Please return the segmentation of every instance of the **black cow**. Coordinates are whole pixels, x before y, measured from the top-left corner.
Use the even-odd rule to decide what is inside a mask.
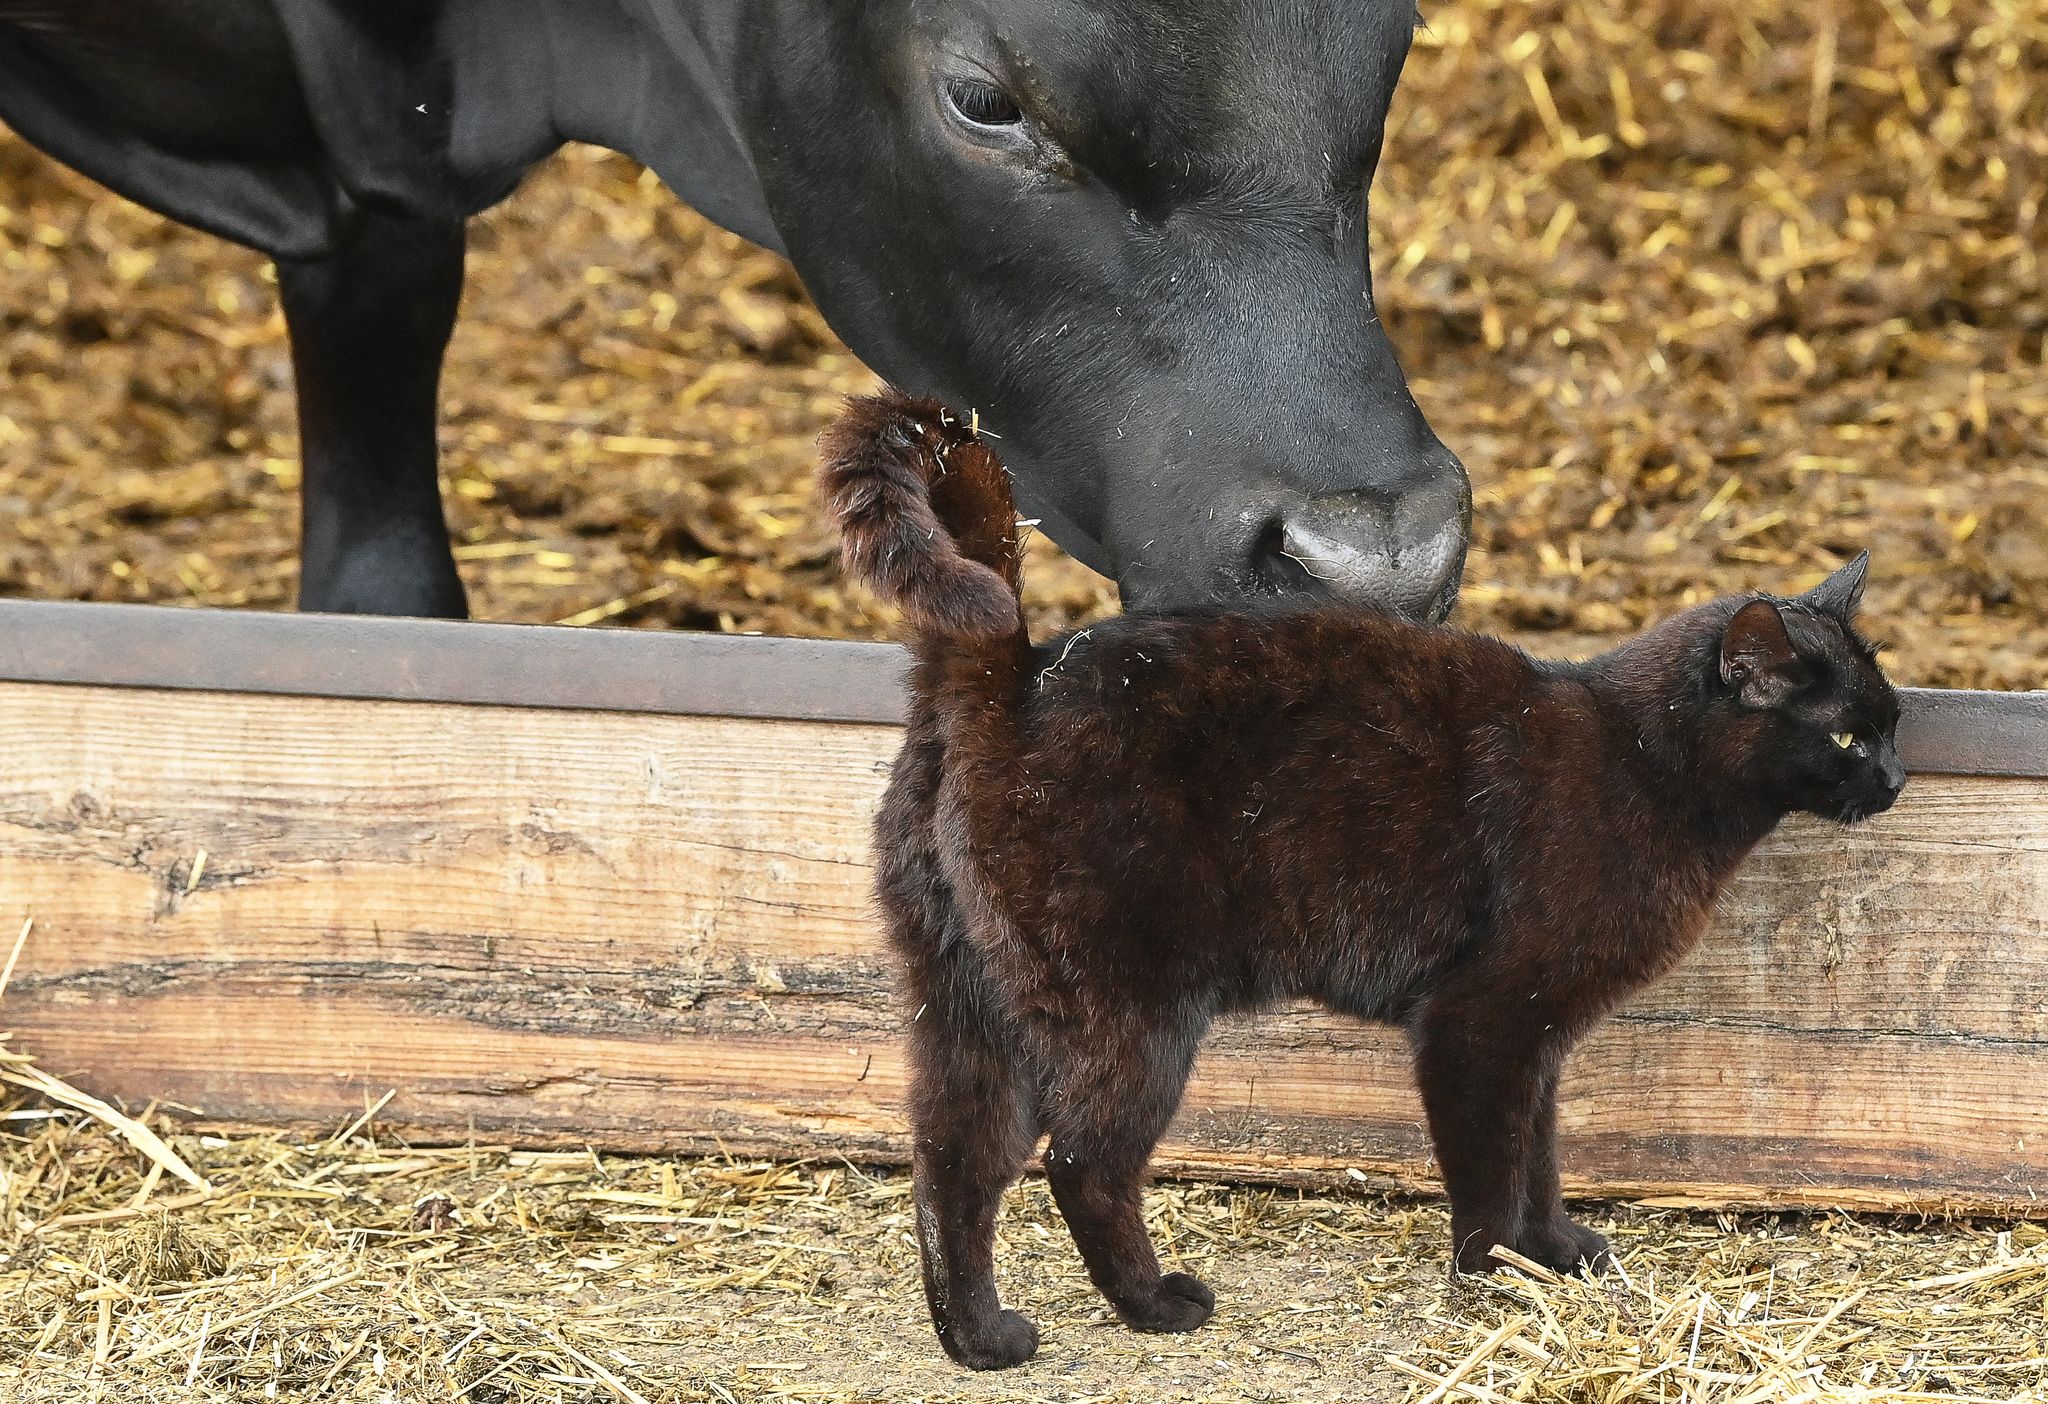
[[[1001,435],[1026,508],[1067,549],[1118,579],[1128,605],[1161,608],[1250,594],[1325,591],[1437,617],[1456,595],[1470,504],[1463,471],[1415,406],[1373,307],[1366,249],[1366,196],[1415,16],[1410,0],[0,0],[0,118],[50,153],[142,204],[273,256],[292,339],[305,457],[301,605],[308,609],[447,615],[466,612],[436,489],[436,382],[463,281],[464,221],[508,195],[528,168],[570,139],[628,152],[718,223],[791,258],[825,315],[858,355],[898,385],[976,409]]]

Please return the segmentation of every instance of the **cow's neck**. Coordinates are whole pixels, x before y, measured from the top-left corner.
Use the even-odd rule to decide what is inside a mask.
[[[539,0],[546,7],[553,123],[563,138],[611,148],[643,162],[688,203],[716,223],[773,251],[781,247],[750,159],[737,92],[744,24],[753,0]]]

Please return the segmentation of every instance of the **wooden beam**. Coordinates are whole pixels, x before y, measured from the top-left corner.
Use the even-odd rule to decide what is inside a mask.
[[[101,685],[0,680],[0,928],[37,921],[0,1018],[47,1069],[135,1107],[154,1099],[200,1107],[209,1122],[336,1126],[395,1088],[381,1121],[413,1137],[901,1159],[901,1010],[869,911],[868,826],[899,737],[888,724],[506,705],[509,683],[488,704]],[[1581,1050],[1566,1079],[1564,1156],[1578,1189],[1699,1201],[2035,1210],[2048,1183],[2048,779],[1920,775],[1897,811],[1853,832],[1795,820],[1745,871],[1704,949]],[[1305,1008],[1230,1024],[1212,1039],[1163,1161],[1184,1171],[1288,1180],[1363,1173],[1429,1184],[1426,1137],[1396,1039]],[[2039,743],[2021,698],[1998,719]],[[0,644],[0,675],[31,670]]]
[[[840,722],[900,723],[905,650],[890,644],[350,616],[294,615],[140,605],[0,600],[0,680],[173,690]],[[2048,694],[1906,689],[1899,743],[1910,767],[1936,773],[2048,777]]]

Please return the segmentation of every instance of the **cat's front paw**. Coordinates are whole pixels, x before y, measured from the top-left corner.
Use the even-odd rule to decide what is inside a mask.
[[[1214,1293],[1196,1277],[1182,1273],[1171,1273],[1160,1278],[1155,1291],[1145,1296],[1114,1303],[1120,1317],[1135,1330],[1160,1333],[1184,1333],[1198,1328],[1212,1316],[1215,1303]]]
[[[1525,1256],[1563,1275],[1588,1274],[1604,1269],[1613,1259],[1611,1247],[1604,1236],[1559,1215],[1546,1224],[1528,1233],[1519,1249]]]
[[[1505,1264],[1491,1255],[1495,1245],[1514,1242],[1512,1236],[1494,1228],[1460,1228],[1456,1232],[1453,1266],[1454,1276],[1483,1275],[1501,1269]]]
[[[958,1363],[972,1370],[994,1370],[1010,1368],[1030,1360],[1036,1352],[1040,1338],[1035,1325],[1020,1313],[1005,1308],[983,1322],[955,1322],[940,1330],[940,1340],[948,1355]]]

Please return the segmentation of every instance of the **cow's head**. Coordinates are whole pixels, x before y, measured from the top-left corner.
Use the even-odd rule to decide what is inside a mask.
[[[1449,610],[1461,575],[1470,502],[1465,474],[1417,408],[1374,308],[1367,254],[1367,194],[1416,15],[1408,0],[772,0],[750,44],[738,101],[783,243],[829,318],[859,355],[900,386],[978,410],[1017,476],[1021,503],[1068,550],[1117,579],[1130,606],[1167,608],[1263,594],[1328,593],[1434,618]]]

